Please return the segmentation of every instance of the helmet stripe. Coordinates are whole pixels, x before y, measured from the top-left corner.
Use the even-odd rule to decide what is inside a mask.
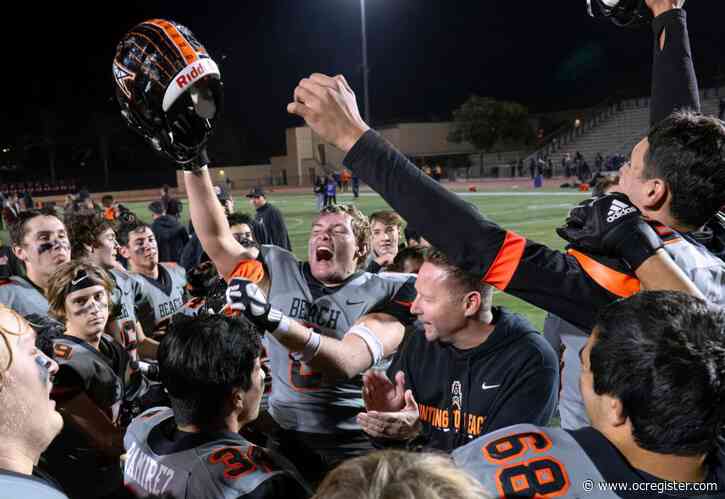
[[[187,65],[196,61],[199,57],[197,51],[190,45],[186,39],[176,28],[172,23],[162,19],[155,19],[146,22],[149,24],[161,28],[165,35],[170,39],[185,61]]]

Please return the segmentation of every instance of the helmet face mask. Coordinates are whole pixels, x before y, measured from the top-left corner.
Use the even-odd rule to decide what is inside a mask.
[[[223,104],[223,93],[219,69],[203,47],[188,29],[171,21],[156,19],[141,23],[129,31],[118,44],[113,68],[116,96],[121,108],[121,113],[128,125],[147,140],[153,149],[179,164],[189,163],[198,158],[213,130]]]
[[[652,18],[652,14],[646,5],[645,0],[587,0],[587,4],[588,12],[591,17],[605,17],[610,19],[614,24],[624,27],[636,27],[648,23]]]

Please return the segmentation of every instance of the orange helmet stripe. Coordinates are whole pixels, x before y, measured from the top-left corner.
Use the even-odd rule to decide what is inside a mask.
[[[198,53],[189,43],[186,39],[171,22],[161,19],[148,20],[147,23],[162,29],[164,33],[172,42],[187,63],[185,64],[190,64],[198,59]]]

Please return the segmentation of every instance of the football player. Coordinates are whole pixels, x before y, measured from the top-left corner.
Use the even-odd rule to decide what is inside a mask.
[[[529,425],[515,425],[480,437],[451,454],[456,463],[474,475],[494,497],[611,497],[634,498],[671,496],[680,497],[725,497],[725,467],[718,446],[718,438],[725,423],[725,312],[697,298],[677,292],[655,291],[641,293],[612,304],[603,309],[581,354],[582,368],[580,382],[587,412],[592,426],[573,431]]]
[[[148,384],[142,373],[134,368],[132,360],[124,348],[104,333],[109,316],[114,283],[102,267],[83,261],[71,261],[59,267],[52,276],[48,293],[51,315],[65,325],[65,334],[53,339],[53,356],[59,367],[52,394],[65,421],[64,429],[44,454],[48,470],[72,497],[103,497],[119,491],[122,486],[120,470],[120,457],[123,453],[122,439],[123,431],[133,407],[148,390]]]
[[[124,469],[126,487],[139,497],[155,494],[178,499],[262,499],[308,497],[309,493],[301,483],[294,468],[272,452],[251,444],[238,433],[257,417],[265,379],[260,360],[261,346],[257,330],[245,319],[211,314],[202,314],[196,317],[176,317],[160,345],[159,362],[162,381],[171,398],[171,407],[153,408],[136,418],[129,427],[124,440],[127,456]]]
[[[117,236],[121,255],[127,259],[130,273],[141,281],[144,299],[141,306],[137,307],[137,316],[143,330],[149,333],[153,337],[162,335],[172,316],[179,312],[186,300],[185,287],[187,283],[185,270],[177,264],[170,262],[159,262],[157,244],[151,228],[143,222],[138,221],[131,223],[123,224],[119,227]]]
[[[23,316],[34,314],[47,315],[48,309],[47,290],[50,284],[50,277],[57,268],[71,258],[70,243],[65,225],[56,216],[35,210],[28,210],[19,214],[15,222],[10,228],[10,238],[13,251],[17,258],[25,264],[26,277],[12,276],[7,280],[0,283],[0,302],[13,309]]]

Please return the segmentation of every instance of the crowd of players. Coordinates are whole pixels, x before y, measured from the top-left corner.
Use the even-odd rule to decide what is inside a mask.
[[[361,120],[353,93],[344,78],[314,74],[301,81],[287,110],[302,117],[322,138],[346,152],[344,163],[395,209],[366,215],[350,204],[325,206],[313,220],[305,262],[295,257],[283,243],[263,245],[253,219],[234,213],[212,184],[204,158],[182,161],[198,260],[187,268],[161,261],[152,228],[131,216],[114,222],[99,215],[74,215],[63,221],[51,211],[21,211],[10,229],[11,247],[23,270],[0,283],[0,497],[97,498],[145,497],[192,498],[398,497],[402,498],[557,497],[725,497],[725,457],[720,447],[725,423],[725,264],[721,256],[725,231],[717,212],[725,203],[725,125],[700,113],[684,13],[679,0],[646,0],[654,15],[655,50],[651,131],[634,149],[619,178],[573,209],[557,233],[569,242],[566,252],[555,251],[502,228],[424,174]],[[548,310],[546,341],[524,317],[492,305],[494,288]],[[185,28],[160,19],[138,25],[130,36],[165,37],[206,54]],[[117,58],[116,78],[123,82],[127,60]],[[547,426],[558,404],[562,428]],[[188,109],[199,114],[199,94]],[[563,358],[549,343],[565,345]]]

